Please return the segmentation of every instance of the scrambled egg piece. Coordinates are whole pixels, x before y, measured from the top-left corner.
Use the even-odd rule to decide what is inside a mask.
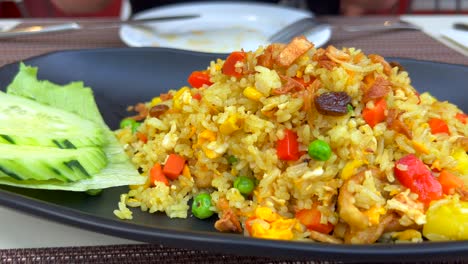
[[[284,218],[280,215],[274,212],[268,207],[258,207],[255,211],[255,217],[257,218],[252,221],[251,230],[251,236],[253,237],[269,239],[273,239],[290,240],[294,238],[293,230],[298,229],[300,225],[296,219],[288,219]]]
[[[421,203],[413,200],[409,197],[410,189],[400,193],[391,199],[387,201],[386,210],[395,210],[401,212],[406,216],[417,224],[422,225],[426,223],[426,216],[424,213],[424,205]]]

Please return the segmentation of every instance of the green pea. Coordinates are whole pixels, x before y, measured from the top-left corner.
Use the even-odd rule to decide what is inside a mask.
[[[352,105],[351,104],[347,104],[347,107],[346,105],[348,112],[352,112],[354,109]]]
[[[320,140],[316,140],[312,142],[311,142],[308,147],[308,153],[310,157],[316,160],[322,161],[326,161],[330,158],[332,153],[331,149],[329,145],[326,141]]]
[[[132,133],[138,132],[137,131],[138,129],[141,124],[140,122],[136,122],[132,124]]]
[[[87,190],[86,193],[89,195],[94,196],[99,195],[102,191],[102,189],[89,189],[91,190]]]
[[[137,123],[134,119],[130,118],[127,118],[123,119],[120,123],[120,128],[132,127],[131,128],[133,129],[134,124]]]
[[[246,196],[250,195],[253,191],[255,187],[255,183],[254,182],[251,178],[244,176],[239,176],[234,182],[234,188],[238,189],[241,194]]]
[[[204,219],[208,218],[213,215],[214,211],[211,211],[210,207],[212,206],[211,197],[208,193],[201,193],[197,195],[196,195],[194,199],[193,198],[192,208],[192,212],[194,216],[200,219]]]
[[[227,158],[228,163],[232,165],[233,164],[238,162],[238,159],[234,156],[232,155]]]

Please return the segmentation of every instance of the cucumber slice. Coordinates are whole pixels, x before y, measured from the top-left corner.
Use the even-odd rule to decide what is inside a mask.
[[[0,92],[0,143],[8,144],[38,146],[56,147],[64,149],[72,149],[81,147],[98,146],[104,145],[105,141],[103,130],[99,125],[93,122],[82,118],[77,115],[66,111],[41,104],[32,100],[21,97]]]
[[[103,169],[107,164],[107,159],[103,149],[96,147],[84,147],[77,149],[61,149],[48,147],[28,146],[21,146],[9,144],[0,144],[0,177],[10,177],[16,180],[49,180],[54,179],[66,182],[74,182],[83,179],[89,178]]]

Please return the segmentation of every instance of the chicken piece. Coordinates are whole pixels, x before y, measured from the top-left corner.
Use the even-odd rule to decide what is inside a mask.
[[[338,204],[339,216],[348,224],[353,228],[361,229],[365,229],[369,227],[370,223],[367,215],[360,211],[358,207],[354,204],[354,200],[353,194],[349,191],[351,183],[353,182],[357,184],[361,183],[365,178],[365,170],[362,171],[351,177],[347,180],[345,182],[340,189],[340,192],[338,196]]]
[[[403,215],[405,215],[415,223],[419,225],[423,225],[426,221],[426,217],[424,211],[424,204],[421,202],[413,200],[409,197],[410,189],[400,193],[391,199],[387,201],[386,209],[390,210],[394,210]]]
[[[393,214],[387,214],[380,220],[379,224],[363,229],[359,229],[352,227],[349,228],[345,234],[344,242],[348,244],[369,244],[373,243],[379,239],[386,229],[387,225],[391,223],[396,216]]]
[[[238,218],[230,208],[223,211],[222,216],[219,220],[216,221],[214,226],[218,231],[223,232],[231,232],[240,233],[242,232],[242,228],[240,222]]]
[[[304,54],[309,50],[314,47],[314,44],[313,44],[307,40],[304,36],[299,36],[301,37],[296,37],[288,44],[286,46],[279,54],[277,58],[275,58],[277,64],[284,67],[288,67],[294,63],[294,61]]]
[[[316,241],[333,244],[342,244],[343,242],[342,240],[327,234],[326,234],[311,230],[309,230],[310,233],[309,238],[310,238]]]

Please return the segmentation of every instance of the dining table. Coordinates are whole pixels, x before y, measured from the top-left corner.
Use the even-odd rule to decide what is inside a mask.
[[[18,210],[0,204],[0,263],[29,263],[33,262],[50,263],[139,263],[147,262],[164,263],[334,263],[334,261],[328,261],[312,259],[297,259],[293,256],[270,257],[267,251],[263,256],[247,256],[243,254],[228,254],[207,248],[199,249],[164,245],[164,243],[145,243],[64,224]],[[379,54],[385,57],[405,58],[468,66],[467,43],[464,48],[438,34],[445,28],[439,28],[442,20],[449,28],[455,20],[466,20],[467,16],[427,16],[427,20],[416,16],[384,16],[375,16],[348,17],[342,16],[324,16],[319,19],[330,24],[334,30],[327,44],[337,47],[357,47],[367,54]],[[60,51],[105,48],[130,48],[121,40],[118,27],[95,30],[81,30],[24,37],[0,39],[0,67],[34,57]],[[403,21],[416,24],[422,28],[418,30],[392,30],[373,32],[366,31],[350,32],[340,30],[340,26],[383,23],[385,21]],[[34,19],[17,19],[17,27],[41,24],[61,23],[71,19],[57,18],[36,18]],[[73,21],[86,24],[100,23],[101,18],[73,18]]]

